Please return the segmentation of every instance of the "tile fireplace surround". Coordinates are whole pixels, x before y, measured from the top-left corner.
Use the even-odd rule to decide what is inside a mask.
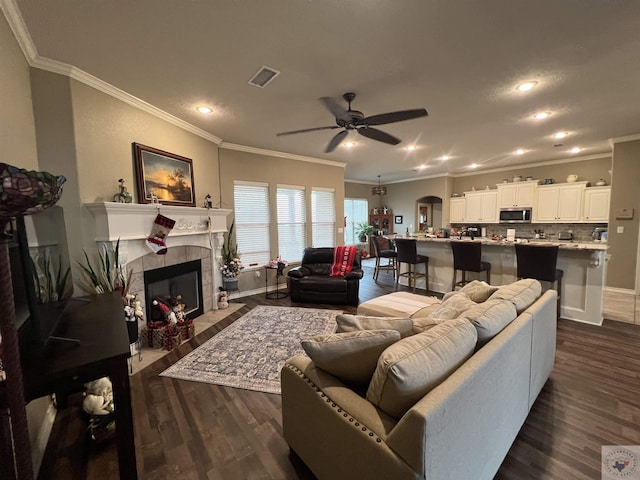
[[[120,263],[132,272],[130,292],[136,294],[143,305],[145,305],[144,284],[143,275],[145,271],[183,263],[198,259],[202,260],[202,280],[203,296],[202,300],[204,311],[217,310],[217,288],[223,285],[218,266],[224,241],[224,234],[227,230],[227,217],[232,210],[146,204],[131,204],[104,202],[83,205],[91,212],[94,219],[95,231],[95,240],[99,246],[106,241],[114,243],[120,238],[119,251]],[[151,232],[153,223],[158,213],[175,220],[175,226],[166,239],[167,251],[166,255],[157,255],[148,248],[145,241]]]

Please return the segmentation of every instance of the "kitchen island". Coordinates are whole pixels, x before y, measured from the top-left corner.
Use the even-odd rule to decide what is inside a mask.
[[[561,314],[562,318],[598,325],[602,323],[603,290],[605,285],[606,257],[607,244],[536,240],[526,242],[531,245],[559,245],[559,250],[557,268],[564,271],[561,305]],[[432,291],[443,293],[451,291],[453,280],[453,256],[451,251],[450,242],[459,238],[444,239],[440,238],[418,237],[418,254],[429,256],[429,284]],[[514,241],[496,241],[486,238],[472,240],[468,237],[463,237],[462,241],[474,241],[482,243],[482,260],[491,263],[490,281],[492,285],[501,285],[513,282],[516,278],[516,259]],[[478,278],[484,280],[484,273],[467,272],[467,278],[471,279]],[[424,279],[418,279],[417,288],[425,288]],[[548,284],[542,287],[547,288]]]

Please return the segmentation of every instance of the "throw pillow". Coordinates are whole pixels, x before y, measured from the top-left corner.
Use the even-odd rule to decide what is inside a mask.
[[[464,318],[468,320],[473,324],[477,331],[478,337],[478,342],[477,349],[485,344],[501,331],[518,316],[514,304],[507,300],[503,300],[493,299],[477,305],[463,312],[460,318]]]
[[[513,283],[499,287],[499,289],[488,298],[491,299],[501,299],[511,301],[515,306],[518,314],[520,314],[535,302],[540,297],[542,288],[540,282],[534,279],[523,279]]]
[[[417,319],[429,317],[429,315],[439,308],[439,307],[441,303],[440,301],[437,302],[432,304],[428,306],[422,308],[412,314],[410,318],[415,319]]]
[[[387,347],[400,340],[400,334],[393,330],[361,330],[363,331],[348,332],[318,336],[303,340],[301,344],[304,350],[313,361],[317,367],[333,375],[346,383],[353,384],[360,386],[368,384],[376,368],[377,361],[380,355]]]
[[[380,317],[360,315],[344,314],[339,314],[336,318],[337,327],[336,332],[350,332],[364,330],[395,330],[399,332],[402,338],[406,337],[413,334],[413,323],[410,318],[392,317]]]
[[[468,298],[477,303],[480,303],[485,301],[495,292],[500,288],[497,286],[492,286],[483,281],[473,280],[457,291],[449,292],[445,294],[442,300],[445,301],[450,297],[457,293],[464,293]]]
[[[421,318],[412,318],[413,324],[413,334],[421,333],[449,320],[449,319],[434,318],[426,317]]]
[[[330,276],[346,276],[352,269],[354,260],[358,250],[358,247],[354,246],[346,246],[343,245],[335,247],[334,253],[334,260],[331,267]]]
[[[400,419],[415,403],[444,380],[473,354],[477,336],[476,330],[467,319],[455,319],[436,326],[426,332],[402,339],[386,349],[380,357],[366,394],[366,399],[396,419]]]
[[[452,319],[459,317],[462,312],[476,305],[476,303],[469,299],[465,294],[456,292],[454,295],[450,296],[447,300],[442,302],[439,307],[432,312],[427,318]]]

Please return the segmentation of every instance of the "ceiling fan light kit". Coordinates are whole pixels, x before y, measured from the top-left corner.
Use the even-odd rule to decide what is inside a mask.
[[[332,138],[325,149],[325,153],[330,153],[335,150],[346,137],[350,130],[355,130],[359,134],[367,138],[392,145],[397,145],[402,141],[398,138],[372,126],[376,126],[428,116],[427,110],[423,108],[391,112],[365,117],[363,113],[351,108],[351,103],[357,95],[352,92],[343,93],[343,99],[349,104],[346,110],[334,99],[330,97],[322,97],[321,100],[334,116],[336,125],[298,130],[278,133],[277,136],[281,136],[321,130],[326,130],[340,128],[344,129]]]

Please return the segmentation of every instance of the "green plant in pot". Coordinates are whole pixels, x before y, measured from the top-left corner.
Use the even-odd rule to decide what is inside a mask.
[[[370,225],[366,222],[361,222],[356,225],[355,231],[355,235],[359,238],[359,242],[363,243],[367,241],[367,237],[369,237],[374,234],[374,227]]]

